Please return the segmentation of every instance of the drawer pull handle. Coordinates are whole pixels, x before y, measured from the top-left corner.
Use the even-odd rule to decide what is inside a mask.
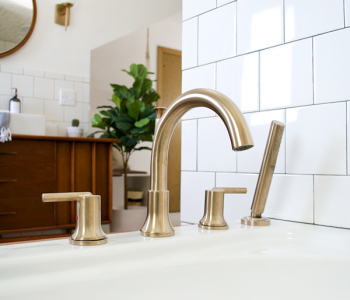
[[[6,154],[15,155],[18,153],[16,152],[10,152],[0,151],[0,154]]]
[[[3,215],[14,215],[18,212],[0,212],[0,216]]]
[[[9,179],[10,180],[0,180],[0,183],[6,183],[17,182],[17,180],[13,180]]]

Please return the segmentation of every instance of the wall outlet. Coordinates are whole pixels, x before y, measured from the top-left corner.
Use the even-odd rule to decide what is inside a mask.
[[[59,94],[59,103],[60,105],[64,105],[75,106],[75,91],[73,90],[60,89]]]

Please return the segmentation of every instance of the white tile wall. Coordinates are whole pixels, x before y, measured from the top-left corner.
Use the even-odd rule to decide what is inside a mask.
[[[11,87],[18,88],[18,96],[22,103],[22,112],[30,114],[45,114],[48,127],[49,128],[55,125],[58,129],[58,135],[67,136],[66,127],[70,126],[72,118],[78,118],[86,136],[89,129],[90,93],[89,77],[78,76],[61,74],[29,69],[22,69],[17,67],[5,66],[2,65],[0,70],[0,109],[4,109],[8,110],[9,101],[11,97]],[[68,107],[59,105],[59,88],[66,88],[75,90],[76,101],[76,105]],[[50,129],[49,132],[57,132]]]
[[[242,54],[284,43],[283,42],[283,0],[239,0],[237,3],[237,54]],[[225,27],[220,30],[226,31]]]
[[[199,16],[199,31],[198,54],[198,63],[201,65],[231,57],[236,54],[236,2],[224,6]],[[220,30],[220,28],[226,28],[226,31]]]
[[[197,169],[197,120],[190,120],[186,121],[182,121],[181,126],[182,131],[181,142],[181,170],[194,171],[198,170]]]
[[[350,27],[342,30],[333,32],[318,36],[314,38],[314,44],[315,92],[315,103],[320,103],[350,100],[350,90],[349,86],[350,78]]]
[[[268,217],[286,220],[309,223],[313,223],[313,175],[288,175],[276,174],[273,178],[271,185],[265,210],[263,215]]]
[[[248,195],[225,195],[225,218],[235,222],[249,212],[268,131],[270,120],[276,119],[286,123],[284,136],[279,155],[278,162],[267,203],[265,215],[275,218],[340,227],[350,228],[349,222],[343,217],[341,222],[333,216],[345,214],[348,209],[350,164],[348,146],[350,138],[350,32],[350,22],[350,0],[240,0],[236,1],[218,0],[214,2],[183,0],[184,8],[192,6],[191,18],[203,20],[207,17],[219,15],[225,8],[236,5],[236,26],[219,25],[220,21],[214,17],[205,30],[198,27],[200,34],[195,41],[184,38],[183,57],[196,53],[191,44],[208,45],[199,49],[199,54],[203,59],[202,63],[211,63],[200,67],[194,64],[187,70],[183,70],[183,92],[197,87],[215,89],[231,98],[242,110],[251,129],[256,146],[248,151],[237,153],[237,174],[234,166],[223,165],[223,161],[234,162],[228,158],[231,148],[227,143],[227,134],[220,121],[211,111],[198,109],[185,114],[193,126],[183,127],[183,139],[198,139],[198,144],[190,147],[190,152],[182,152],[186,162],[193,172],[184,172],[182,180],[182,205],[189,199],[197,199],[199,206],[183,205],[181,215],[192,216],[198,211],[195,217],[188,217],[188,221],[197,222],[202,217],[204,190],[210,188],[216,178],[216,185],[235,186],[243,184],[249,188]],[[222,41],[209,45],[208,41],[225,36],[231,40],[233,35],[237,35],[237,57],[227,59],[217,47]],[[197,121],[198,127],[197,134],[194,129]],[[204,188],[204,177],[208,185]],[[210,123],[216,120],[217,124]]]
[[[226,221],[229,224],[233,222],[240,222],[241,218],[250,215],[251,211],[250,210],[258,176],[257,174],[245,174],[223,173],[216,173],[216,187],[243,187],[247,188],[247,194],[226,194],[224,200],[225,198],[224,207],[224,217]]]
[[[181,220],[187,222],[198,223],[203,216],[204,210],[205,190],[215,187],[215,172],[181,172]]]
[[[216,64],[211,64],[200,67],[183,71],[182,76],[182,91],[183,93],[193,89],[200,88],[207,88],[215,90],[216,72]],[[184,115],[182,119],[190,119],[202,117],[206,117],[215,116],[214,112],[206,108],[195,108],[190,111]]]
[[[279,121],[285,124],[285,110],[276,110],[272,111],[261,112],[246,114],[244,115],[252,134],[254,142],[254,147],[248,151],[242,151],[237,153],[237,171],[244,173],[259,173],[262,161],[271,124],[273,120]],[[285,173],[285,134],[284,132],[280,148],[276,166],[275,173]]]
[[[295,0],[285,0],[285,41],[287,42],[315,35],[344,27],[344,21],[343,0],[309,0],[305,1]]]
[[[211,171],[232,172],[236,172],[236,153],[232,149],[230,139],[223,121],[218,117],[211,118],[198,119],[198,171]]]
[[[216,8],[216,0],[192,0],[190,1],[183,1],[182,9],[183,15],[183,20],[186,20],[195,16],[203,13],[212,9]]]
[[[183,46],[182,51],[183,51],[182,60],[182,69],[186,69],[197,66],[197,57],[198,49],[197,45],[198,37],[197,38],[198,32],[198,18],[196,17],[184,22],[183,21],[182,34],[182,42]]]
[[[260,107],[262,110],[286,107],[308,105],[313,103],[312,68],[312,38],[300,41],[291,43],[281,46],[272,48],[267,50],[261,51],[260,58],[261,64],[260,77]]]
[[[217,63],[217,91],[221,92],[235,102],[242,112],[259,111],[259,52],[250,54],[222,61]]]
[[[350,176],[315,176],[315,222],[318,224],[340,227],[350,228],[350,220],[348,216],[348,213],[350,209]]]

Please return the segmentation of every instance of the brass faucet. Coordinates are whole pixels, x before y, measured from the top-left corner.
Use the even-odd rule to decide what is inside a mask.
[[[101,197],[98,195],[93,195],[89,192],[72,192],[70,193],[48,193],[42,195],[42,201],[45,202],[77,201],[77,205],[76,228],[69,241],[70,244],[84,246],[99,245],[107,243],[107,238],[101,227]]]
[[[148,209],[146,221],[141,229],[141,235],[148,237],[168,237],[174,235],[174,231],[169,218],[169,192],[167,189],[167,178],[168,152],[170,140],[175,127],[183,115],[191,109],[198,107],[205,107],[211,109],[221,118],[225,125],[230,137],[232,147],[234,151],[240,151],[250,149],[254,144],[249,128],[241,112],[234,102],[224,95],[216,91],[205,89],[194,89],[183,94],[176,99],[156,122],[156,126],[151,157],[151,186],[148,195]]]

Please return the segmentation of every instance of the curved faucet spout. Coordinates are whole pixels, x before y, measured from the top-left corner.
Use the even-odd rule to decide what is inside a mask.
[[[141,230],[141,234],[145,236],[157,237],[170,236],[175,235],[169,219],[168,208],[167,173],[168,155],[169,146],[172,134],[178,122],[184,114],[192,108],[201,107],[205,107],[214,111],[223,121],[228,131],[230,137],[233,150],[238,151],[246,150],[254,146],[253,140],[246,122],[242,114],[234,102],[224,95],[216,91],[205,89],[196,89],[185,93],[178,97],[168,108],[163,115],[157,122],[153,145],[151,160],[151,190],[149,191],[148,206],[148,213],[146,221]]]

